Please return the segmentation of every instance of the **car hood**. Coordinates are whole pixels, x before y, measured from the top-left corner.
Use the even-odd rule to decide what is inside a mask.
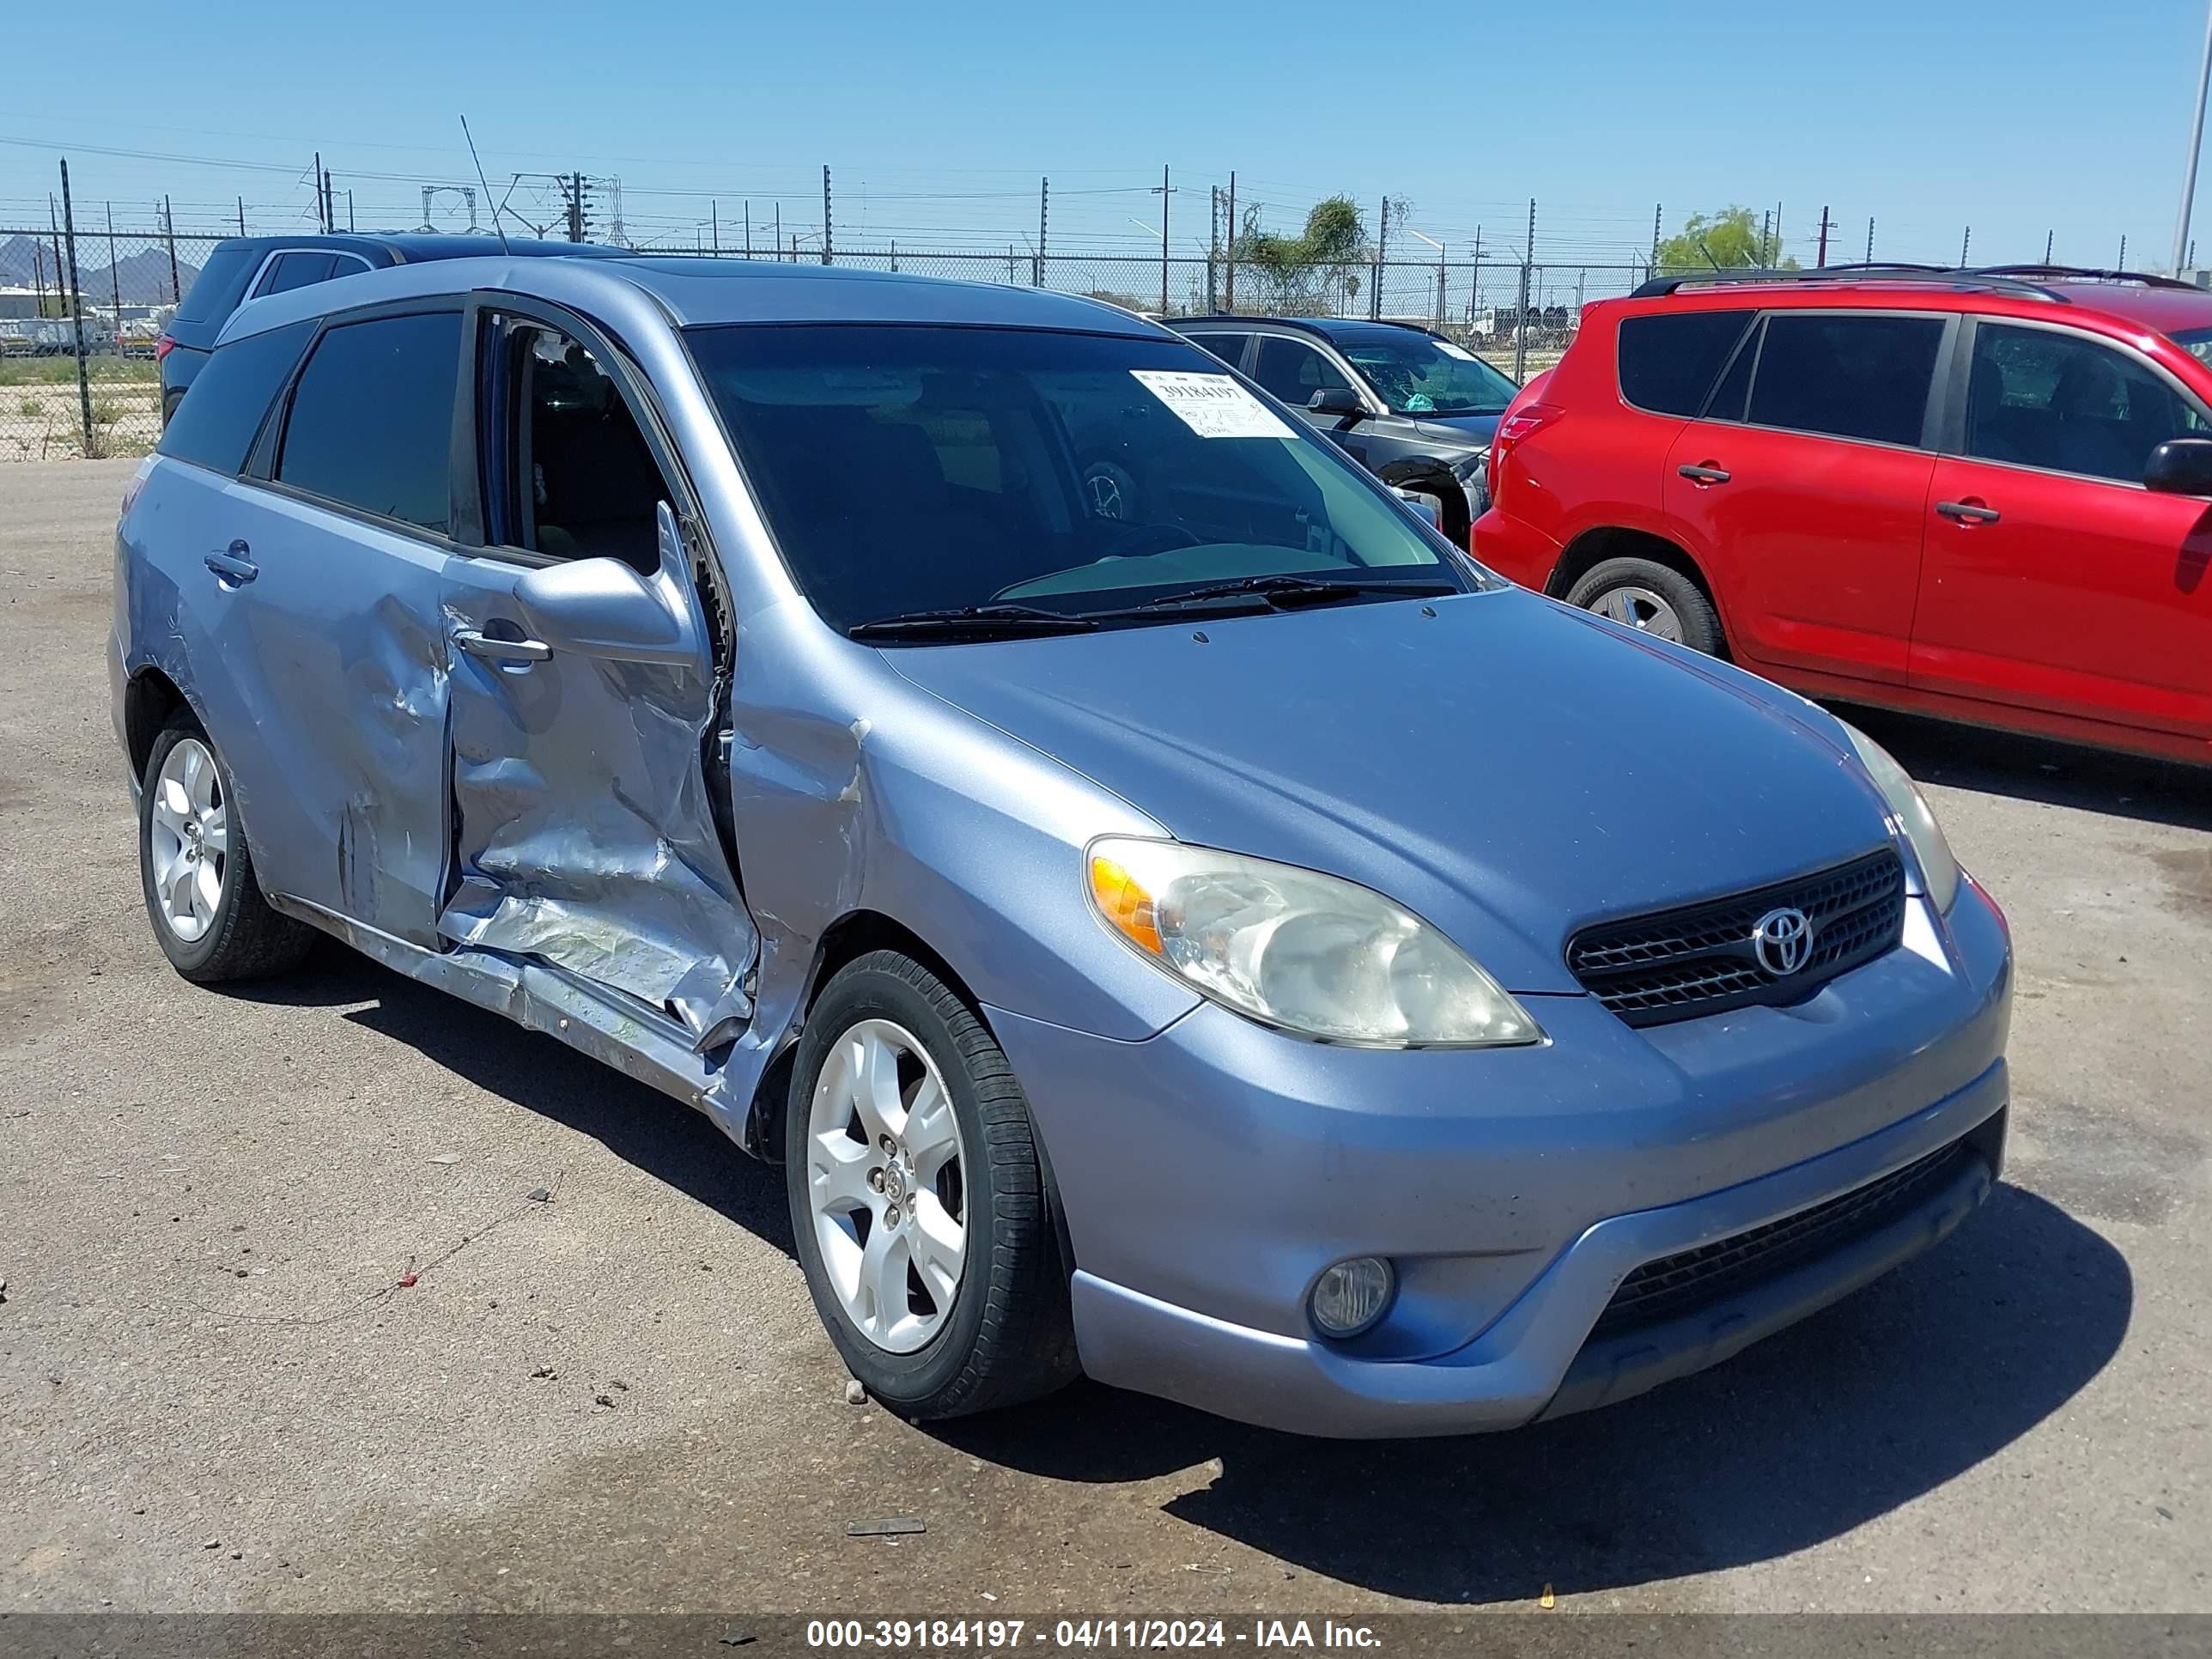
[[[1421,436],[1439,441],[1462,443],[1475,448],[1487,447],[1503,416],[1497,414],[1462,416],[1420,415],[1411,417]]]
[[[1729,894],[1842,862],[1884,843],[1886,809],[1825,714],[1759,681],[1517,589],[1420,602],[1387,602],[1048,638],[886,650],[883,656],[911,682],[1061,762],[1127,800],[1182,840],[1328,872],[1381,890],[1443,929],[1516,993],[1576,993],[1563,961],[1566,939],[1589,921]]]

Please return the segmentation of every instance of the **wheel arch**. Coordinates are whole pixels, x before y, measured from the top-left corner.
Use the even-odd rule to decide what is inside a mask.
[[[124,734],[134,779],[143,778],[155,739],[179,710],[189,712],[204,732],[206,724],[175,682],[160,667],[149,665],[138,669],[127,682],[124,695]]]
[[[1472,521],[1466,490],[1444,461],[1435,457],[1410,457],[1385,463],[1376,475],[1387,485],[1437,496],[1442,520],[1439,529],[1462,550],[1469,547]]]
[[[1711,603],[1721,623],[1724,656],[1732,656],[1733,628],[1721,597],[1698,559],[1678,543],[1650,532],[1614,525],[1586,530],[1574,538],[1563,550],[1542,590],[1547,596],[1562,600],[1589,572],[1608,559],[1624,557],[1642,558],[1672,568],[1693,583]]]
[[[797,1017],[785,1031],[774,1058],[763,1067],[748,1109],[742,1143],[749,1153],[778,1164],[783,1157],[784,1126],[800,1033],[823,988],[843,967],[876,951],[894,951],[927,967],[967,1005],[987,1030],[991,1030],[990,1011],[957,969],[913,928],[880,909],[854,908],[838,917],[817,941]],[[1073,1273],[1076,1261],[1056,1179],[1043,1134],[1032,1116],[1032,1130],[1055,1237],[1066,1271]]]

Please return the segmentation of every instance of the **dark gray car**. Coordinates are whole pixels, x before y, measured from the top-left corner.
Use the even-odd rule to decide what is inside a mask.
[[[1468,547],[1472,523],[1489,507],[1486,475],[1491,437],[1516,387],[1509,376],[1444,337],[1414,325],[1329,319],[1298,319],[1224,316],[1174,320],[1169,324],[1294,408],[1386,483],[1436,501],[1436,522],[1456,546]]]

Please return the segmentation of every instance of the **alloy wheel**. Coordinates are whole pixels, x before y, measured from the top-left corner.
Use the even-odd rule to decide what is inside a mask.
[[[148,853],[157,910],[166,926],[181,942],[194,943],[207,934],[221,903],[228,861],[228,811],[214,756],[204,741],[186,736],[170,748],[155,780],[148,834]]]
[[[894,1022],[872,1018],[853,1024],[832,1043],[812,1093],[806,1143],[809,1210],[825,1274],[843,1312],[869,1342],[888,1352],[908,1353],[925,1346],[943,1327],[960,1288],[967,1254],[965,1150],[951,1097],[939,1068],[918,1039]]]

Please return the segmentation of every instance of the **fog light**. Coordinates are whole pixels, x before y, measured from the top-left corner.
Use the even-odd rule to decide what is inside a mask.
[[[1310,1296],[1310,1313],[1318,1329],[1331,1338],[1346,1339],[1358,1335],[1376,1324],[1388,1310],[1395,1287],[1395,1272],[1385,1260],[1363,1255],[1335,1264],[1322,1273]]]

